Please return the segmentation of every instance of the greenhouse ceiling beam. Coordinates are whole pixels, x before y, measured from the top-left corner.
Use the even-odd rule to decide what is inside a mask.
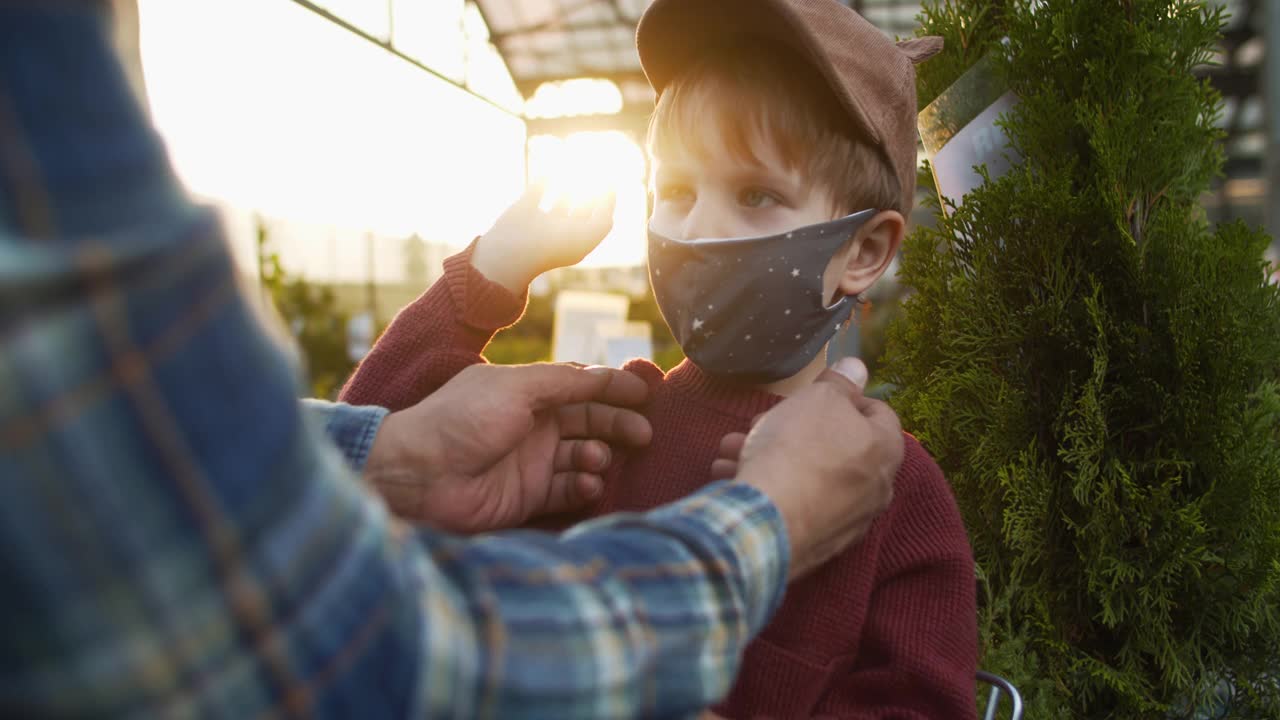
[[[529,136],[546,135],[565,136],[579,132],[619,131],[627,134],[642,145],[648,129],[652,107],[648,106],[639,107],[629,106],[615,114],[597,114],[543,118],[528,118],[527,123]]]
[[[507,108],[487,97],[476,92],[464,84],[434,69],[417,59],[397,49],[390,39],[381,39],[315,3],[309,0],[289,0],[295,4],[313,13],[376,46],[420,70],[482,101],[503,113],[524,120],[522,115]]]
[[[523,37],[545,34],[555,34],[569,32],[605,30],[611,30],[625,27],[615,20],[595,21],[574,24],[570,27],[543,25],[517,28],[504,32],[491,32],[490,39],[496,43],[512,38]]]
[[[530,97],[537,88],[545,83],[561,82],[581,78],[607,80],[620,87],[627,83],[642,83],[648,87],[648,80],[642,71],[626,71],[620,72],[609,70],[594,70],[588,67],[584,67],[569,75],[554,74],[516,78],[516,85],[519,91],[526,97]]]
[[[580,10],[597,4],[600,0],[582,0],[578,3],[563,8],[558,12],[546,19],[530,25],[514,28],[498,35],[491,34],[491,39],[495,40],[512,36],[530,34],[548,30],[573,29],[577,27],[567,22],[569,17]]]

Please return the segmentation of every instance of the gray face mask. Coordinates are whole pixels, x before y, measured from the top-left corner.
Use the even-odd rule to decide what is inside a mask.
[[[744,383],[765,384],[791,377],[807,366],[850,316],[856,302],[847,296],[828,306],[823,293],[823,275],[834,255],[876,211],[867,210],[839,219],[772,236],[688,241],[669,239],[650,229],[648,249],[650,276],[657,303],[671,331],[689,359],[708,374]]]

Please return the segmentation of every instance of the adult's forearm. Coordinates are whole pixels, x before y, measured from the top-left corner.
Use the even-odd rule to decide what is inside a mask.
[[[644,516],[615,516],[576,528],[561,537],[531,532],[517,532],[468,541],[433,535],[423,537],[424,546],[440,565],[429,569],[429,601],[450,602],[448,612],[429,619],[435,639],[428,651],[432,678],[452,677],[451,686],[476,689],[474,696],[446,698],[427,708],[428,714],[454,712],[463,707],[485,707],[498,717],[677,717],[691,714],[723,697],[732,686],[744,647],[764,626],[781,600],[785,583],[787,550],[777,512],[762,495],[745,486],[724,484]]]

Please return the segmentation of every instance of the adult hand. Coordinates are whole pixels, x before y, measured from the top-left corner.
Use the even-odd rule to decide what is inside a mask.
[[[756,486],[771,498],[783,516],[792,547],[791,579],[808,573],[862,537],[892,499],[893,480],[902,461],[904,444],[899,419],[885,403],[862,396],[868,372],[860,360],[848,358],[766,414],[759,417],[749,435],[729,435],[723,441],[712,473],[719,477],[736,476],[738,480]]]
[[[599,245],[612,228],[615,197],[609,194],[577,204],[566,194],[548,193],[546,185],[540,182],[529,187],[521,198],[501,215],[492,228],[478,240],[471,259],[472,265],[488,279],[501,285],[518,295],[522,295],[534,278],[548,270],[575,265]],[[552,205],[543,209],[548,198]]]
[[[597,498],[604,487],[601,475],[611,462],[610,442],[637,447],[647,445],[653,432],[646,418],[631,409],[647,401],[648,387],[642,379],[620,370],[544,364],[512,367],[479,365],[468,368],[419,404],[386,417],[377,435],[364,474],[399,517],[463,534],[514,527],[541,514],[574,510]]]

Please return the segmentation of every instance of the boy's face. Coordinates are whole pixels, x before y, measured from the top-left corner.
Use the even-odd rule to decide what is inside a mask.
[[[650,221],[651,228],[663,236],[681,240],[713,239],[775,235],[840,217],[826,188],[805,178],[799,169],[789,168],[774,143],[758,132],[752,150],[759,163],[738,156],[727,147],[716,130],[717,123],[708,121],[700,126],[701,137],[688,139],[693,142],[668,143],[668,152],[654,155],[654,209]],[[842,251],[831,262],[824,273],[823,294],[833,302],[839,299],[841,279],[848,260],[847,252]]]
[[[806,181],[798,169],[790,169],[768,138],[759,137],[753,147],[758,163],[738,157],[725,146],[715,129],[716,123],[710,122],[701,125],[703,137],[691,138],[693,142],[671,143],[668,153],[654,157],[654,210],[649,224],[658,233],[675,239],[688,240],[772,235],[835,219],[830,196],[826,189]]]

